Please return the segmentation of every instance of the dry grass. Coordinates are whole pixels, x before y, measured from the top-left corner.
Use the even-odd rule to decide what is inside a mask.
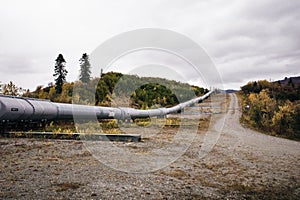
[[[165,171],[161,171],[161,174],[172,177],[178,179],[184,179],[189,177],[189,174],[183,170],[179,169],[173,169],[175,170]]]
[[[68,182],[64,183],[59,183],[53,184],[51,185],[56,187],[55,191],[60,192],[65,191],[70,189],[74,190],[79,188],[80,186],[80,184],[79,183],[75,183]]]

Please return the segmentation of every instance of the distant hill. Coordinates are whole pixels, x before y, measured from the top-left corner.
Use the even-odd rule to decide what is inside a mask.
[[[300,86],[300,76],[296,76],[298,77],[286,77],[282,80],[274,81],[275,84],[276,82],[282,84],[288,85],[289,84],[294,84],[294,86]]]
[[[225,90],[226,93],[233,93],[238,92],[238,90],[230,89]]]
[[[224,94],[225,93],[234,93],[239,91],[237,90],[232,89],[228,89],[226,90],[220,90],[220,92]]]

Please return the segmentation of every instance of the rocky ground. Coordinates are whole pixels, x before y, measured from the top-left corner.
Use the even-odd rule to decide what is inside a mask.
[[[80,141],[4,138],[0,138],[0,199],[7,199],[225,199],[300,199],[300,142],[268,136],[242,127],[239,123],[240,114],[236,95],[232,94],[229,109],[225,112],[222,108],[218,111],[211,111],[213,115],[210,126],[206,128],[208,124],[207,120],[200,120],[200,127],[194,135],[194,126],[185,123],[179,127],[168,127],[156,133],[153,128],[132,130],[134,132],[140,132],[144,139],[139,143]],[[182,135],[187,134],[191,135],[186,137]],[[212,103],[219,100],[213,99]]]

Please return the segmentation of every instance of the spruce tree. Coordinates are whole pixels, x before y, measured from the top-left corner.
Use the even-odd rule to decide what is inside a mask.
[[[66,76],[68,72],[67,71],[65,68],[65,64],[66,62],[62,54],[59,54],[56,60],[55,68],[53,76],[56,77],[55,80],[56,85],[55,90],[56,88],[56,93],[60,94],[62,91],[62,87],[64,83],[66,80]]]
[[[80,71],[79,80],[85,83],[88,83],[90,80],[90,75],[91,73],[90,68],[91,66],[89,60],[89,56],[85,53],[84,53],[79,61],[80,61]]]

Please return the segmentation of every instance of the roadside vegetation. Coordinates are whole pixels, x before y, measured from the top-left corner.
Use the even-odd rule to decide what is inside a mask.
[[[241,121],[249,126],[261,131],[269,134],[292,139],[300,140],[300,85],[294,83],[291,77],[285,84],[280,81],[274,82],[269,82],[265,80],[250,82],[241,88],[240,95],[242,102],[242,114]]]

